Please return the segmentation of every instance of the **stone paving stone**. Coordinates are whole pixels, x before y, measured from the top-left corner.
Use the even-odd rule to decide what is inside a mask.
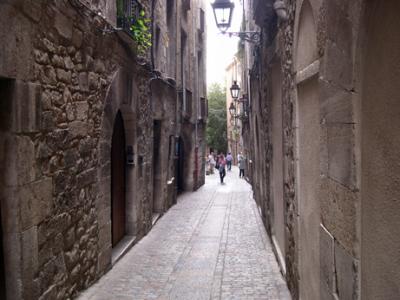
[[[234,167],[232,172],[228,172],[224,185],[220,185],[218,174],[206,176],[206,184],[196,192],[182,194],[178,200],[178,204],[171,208],[159,221],[147,236],[136,245],[106,274],[95,284],[80,295],[79,300],[142,299],[253,299],[284,300],[291,298],[280,272],[267,235],[263,226],[255,203],[252,197],[251,188],[247,182],[238,178],[238,169]]]

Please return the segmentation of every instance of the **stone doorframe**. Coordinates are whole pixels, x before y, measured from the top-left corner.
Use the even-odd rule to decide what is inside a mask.
[[[136,156],[137,151],[136,134],[136,108],[139,91],[134,79],[134,75],[130,71],[121,68],[115,72],[114,76],[106,95],[105,99],[98,152],[99,153],[98,170],[97,174],[99,190],[96,206],[98,215],[99,231],[99,271],[103,271],[110,267],[112,262],[112,258],[115,254],[112,249],[111,222],[111,146],[114,123],[118,111],[121,111],[124,123],[126,147],[132,146],[134,155],[133,163],[126,166],[126,235],[128,240],[133,242],[137,232],[137,195],[135,192],[137,188],[136,184],[137,180]],[[127,242],[123,240],[119,243]]]
[[[38,224],[44,220],[49,214],[52,201],[52,179],[47,177],[40,177],[36,171],[35,147],[31,137],[40,130],[41,101],[40,103],[41,88],[38,84],[22,81],[18,79],[0,77],[3,83],[7,82],[8,88],[0,87],[2,101],[0,109],[0,190],[1,219],[3,234],[3,244],[4,266],[6,286],[6,299],[21,299],[28,298],[33,289],[33,281],[34,275],[38,270]]]

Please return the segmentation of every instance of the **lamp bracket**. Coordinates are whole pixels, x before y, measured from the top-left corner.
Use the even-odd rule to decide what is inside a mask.
[[[225,34],[229,36],[230,37],[234,36],[238,37],[242,40],[252,43],[259,44],[261,40],[261,33],[256,31],[243,31],[239,32],[222,32],[222,34]]]

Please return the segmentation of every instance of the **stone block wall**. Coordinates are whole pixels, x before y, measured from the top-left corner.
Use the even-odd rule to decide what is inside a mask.
[[[361,258],[359,241],[361,234],[360,155],[359,142],[360,136],[359,105],[361,97],[360,92],[360,81],[363,75],[360,66],[360,50],[364,37],[362,32],[364,1],[319,1],[315,0],[293,1],[285,1],[289,20],[278,20],[272,8],[273,1],[255,2],[256,7],[250,13],[262,31],[264,44],[257,48],[252,72],[250,129],[246,138],[246,146],[255,162],[251,177],[256,200],[262,208],[264,220],[267,230],[271,231],[273,204],[270,199],[271,189],[270,183],[271,153],[271,91],[274,87],[269,79],[271,65],[279,58],[282,62],[282,99],[284,187],[285,229],[285,275],[294,299],[300,298],[303,267],[300,255],[302,217],[299,200],[300,194],[299,182],[304,178],[299,178],[299,137],[298,119],[299,107],[298,85],[314,80],[317,84],[317,93],[319,101],[319,156],[315,158],[319,168],[318,186],[315,190],[317,196],[319,228],[312,229],[318,233],[312,243],[318,245],[320,271],[313,275],[319,280],[319,288],[314,299],[358,299],[360,295],[360,270]],[[311,50],[303,54],[310,56],[301,62],[298,58],[298,46],[303,41],[311,41],[311,34],[316,34],[315,53]],[[311,27],[300,28],[302,12],[305,5],[309,5],[314,22]],[[314,25],[315,33],[309,31]]]
[[[151,1],[140,1],[147,14],[154,19],[153,34],[160,30],[159,49],[151,48],[143,58],[137,59],[135,43],[128,34],[115,28],[115,1],[22,1],[1,1],[0,8],[0,97],[0,134],[0,192],[7,293],[7,299],[66,299],[75,297],[79,291],[89,286],[112,266],[111,200],[111,149],[114,121],[119,111],[124,121],[126,145],[133,148],[133,164],[126,167],[126,235],[139,239],[151,229],[154,212],[163,213],[176,202],[176,169],[175,142],[184,136],[188,151],[185,157],[186,190],[198,189],[204,182],[204,161],[205,154],[204,125],[198,121],[199,98],[205,96],[204,69],[205,59],[200,63],[197,56],[205,47],[197,27],[203,1],[198,1],[183,9],[182,1],[157,1],[153,7]],[[181,29],[187,33],[188,44],[185,86],[193,96],[191,116],[183,126],[178,92],[183,86],[180,76],[181,64],[176,62],[180,54]],[[154,138],[154,120],[161,121],[160,143],[161,163],[155,166],[153,160]],[[152,194],[157,173],[160,180],[159,190]],[[168,21],[167,7],[173,2],[172,20]]]
[[[3,1],[0,5],[1,40],[0,79],[2,102],[1,147],[1,201],[2,220],[4,237],[7,292],[8,299],[66,299],[74,297],[82,289],[88,286],[101,276],[111,265],[110,193],[109,186],[110,159],[109,152],[113,122],[112,113],[118,109],[139,112],[130,120],[136,130],[134,145],[137,162],[132,175],[138,179],[134,200],[135,224],[130,225],[134,234],[142,237],[151,227],[151,180],[152,142],[151,138],[152,124],[148,117],[151,113],[149,80],[152,73],[135,61],[134,46],[125,43],[114,33],[101,31],[108,26],[106,21],[85,7],[74,7],[74,1],[36,1],[27,3],[23,1]],[[129,86],[135,85],[132,95],[124,94],[111,95],[114,85],[118,85],[116,89],[129,90]],[[119,73],[120,68],[130,75],[115,81],[114,75]],[[143,175],[139,176],[138,156],[144,166]]]

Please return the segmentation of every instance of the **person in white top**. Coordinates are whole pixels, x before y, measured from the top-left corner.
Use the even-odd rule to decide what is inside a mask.
[[[209,166],[210,174],[214,174],[215,161],[214,158],[213,152],[211,152],[208,157],[208,161],[207,161]]]

